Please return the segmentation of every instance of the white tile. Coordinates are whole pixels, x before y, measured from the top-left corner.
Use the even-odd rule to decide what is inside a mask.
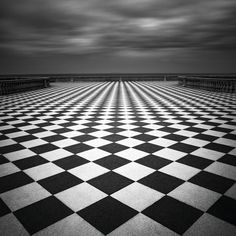
[[[103,174],[109,171],[109,170],[101,166],[91,162],[74,168],[67,171],[74,175],[83,180],[86,181],[93,178]]]
[[[193,138],[190,138],[186,139],[180,142],[191,145],[198,147],[202,147],[210,143],[210,142],[204,140]]]
[[[189,126],[177,124],[175,124],[168,126],[168,127],[182,130],[188,128]]]
[[[26,206],[36,202],[49,196],[52,195],[41,186],[38,183],[34,182],[24,186],[11,190],[0,195],[2,199],[12,211],[15,211]]]
[[[129,124],[125,124],[125,125],[118,126],[118,128],[129,130],[131,130],[137,128],[138,126],[133,125]]]
[[[215,192],[199,186],[188,182],[185,182],[185,183],[181,185],[168,194],[170,196],[189,205],[190,205],[203,211],[207,211],[221,196],[221,194]]]
[[[7,134],[5,135],[8,136],[10,138],[15,138],[24,136],[28,135],[28,133],[23,131],[18,131],[20,132],[16,132]]]
[[[64,136],[68,138],[71,138],[79,136],[84,134],[84,133],[77,131],[71,131],[69,132],[68,132],[60,134],[60,135]]]
[[[128,147],[134,147],[143,143],[144,143],[143,141],[133,138],[126,138],[124,139],[123,139],[119,141],[115,142],[117,143]]]
[[[180,151],[179,151],[168,148],[164,148],[160,150],[152,154],[154,154],[154,155],[168,159],[172,161],[175,161],[187,155],[188,154]]]
[[[151,168],[144,166],[134,162],[132,162],[113,170],[113,171],[124,176],[133,180],[136,181],[154,172],[155,170]]]
[[[0,165],[0,177],[1,177],[15,173],[19,171],[20,171],[20,169],[12,163],[10,162],[3,164]]]
[[[53,224],[34,234],[34,236],[54,236],[58,235],[63,236],[102,236],[104,235],[100,232],[90,224],[87,222],[77,214],[75,213]]]
[[[56,133],[49,131],[44,131],[42,132],[41,132],[33,134],[35,136],[39,138],[43,138],[48,137],[55,135],[56,135]]]
[[[223,195],[225,195],[232,198],[236,200],[236,182],[231,188],[227,190],[227,192]]]
[[[122,151],[116,153],[116,155],[122,157],[131,161],[134,161],[139,159],[143,157],[148,155],[149,153],[138,150],[134,148],[130,148],[126,149]]]
[[[178,142],[167,139],[163,138],[158,138],[150,141],[149,142],[149,143],[160,146],[164,147],[168,147]]]
[[[49,125],[51,126],[46,126],[43,128],[49,131],[59,129],[64,127],[57,125]]]
[[[27,148],[30,148],[42,145],[47,143],[47,142],[41,139],[36,139],[28,141],[27,141],[20,143],[22,145]]]
[[[87,126],[79,124],[80,125],[75,125],[67,127],[68,129],[78,131],[76,130],[81,130],[87,128]]]
[[[75,140],[71,139],[68,138],[68,139],[59,140],[59,141],[52,142],[52,144],[58,147],[62,148],[74,145],[74,144],[78,144],[79,142]]]
[[[156,130],[152,130],[154,131],[150,131],[145,134],[151,135],[157,137],[163,137],[167,135],[169,135],[169,133],[162,131]]]
[[[75,186],[57,194],[55,196],[61,201],[75,212],[76,212],[98,201],[107,196],[105,193],[85,182],[83,183]]]
[[[211,173],[215,174],[228,178],[232,179],[236,181],[236,168],[233,166],[226,164],[218,162],[215,162],[213,163],[206,168],[205,171],[211,172]]]
[[[90,140],[86,142],[83,142],[86,144],[93,147],[98,147],[106,145],[112,142],[109,141],[101,138],[96,138],[91,140]]]
[[[5,154],[3,155],[10,161],[14,161],[22,159],[36,155],[35,153],[30,150],[26,149],[24,149],[22,150],[16,151]]]
[[[221,137],[225,135],[227,133],[221,132],[220,132],[212,130],[208,130],[202,133],[203,134],[204,134],[217,137]]]
[[[11,145],[17,143],[13,140],[11,139],[8,139],[0,141],[0,147],[3,147]]]
[[[109,234],[107,235],[110,236],[152,236],[156,235],[161,236],[178,236],[178,234],[177,234],[166,227],[162,225],[148,217],[140,213],[134,217],[117,228]]]
[[[39,155],[41,156],[49,161],[53,161],[63,158],[73,155],[74,154],[70,152],[63,149],[58,149],[51,151],[50,151]]]
[[[211,160],[215,161],[222,157],[222,156],[226,154],[221,152],[220,152],[204,148],[200,148],[196,150],[191,153],[193,155],[205,158]]]
[[[102,125],[93,126],[93,128],[100,130],[105,130],[113,127],[109,125],[101,124]]]
[[[209,214],[206,213],[196,221],[183,235],[186,236],[190,236],[194,235],[201,236],[232,236],[236,235],[236,227]]]
[[[98,137],[102,137],[110,135],[112,133],[105,131],[97,131],[90,133],[91,136]]]
[[[141,184],[139,183],[135,182],[118,191],[111,195],[112,197],[129,206],[140,212],[164,196],[165,195],[161,193],[152,189]]]
[[[168,165],[160,169],[159,170],[159,171],[173,176],[184,180],[188,180],[189,179],[195,175],[199,172],[200,172],[200,170],[193,167],[188,166],[180,163],[174,162],[173,162]]]
[[[35,125],[29,125],[25,126],[22,126],[18,128],[24,131],[35,129],[36,129],[39,127]]]
[[[59,173],[64,171],[63,169],[52,163],[47,163],[42,165],[30,168],[26,170],[24,170],[24,172],[36,181],[40,180]]]
[[[117,134],[127,137],[133,137],[138,135],[142,133],[140,133],[135,131],[129,130],[125,130],[127,131],[122,131],[118,133]]]
[[[216,140],[215,139],[214,143],[217,143],[233,147],[236,147],[236,140],[229,139],[225,138],[220,138]]]
[[[0,218],[0,231],[2,236],[17,236],[15,235],[24,236],[29,236],[29,234],[24,228],[22,225],[13,214],[8,214]],[[17,231],[17,235],[16,233]]]
[[[188,137],[192,137],[198,134],[195,132],[190,131],[186,130],[181,130],[174,133],[175,134]]]
[[[98,148],[92,148],[94,149],[90,149],[90,150],[79,153],[77,154],[80,156],[90,161],[94,161],[104,157],[110,155],[110,153],[102,150]]]

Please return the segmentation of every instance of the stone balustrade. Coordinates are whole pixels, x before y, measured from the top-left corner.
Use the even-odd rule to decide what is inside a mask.
[[[25,78],[13,79],[7,78],[9,79],[0,79],[0,95],[4,95],[14,93],[32,90],[48,87],[50,86],[50,79],[48,78]]]
[[[189,87],[198,89],[202,89],[219,92],[228,92],[232,93],[236,91],[236,78],[211,78],[195,77],[191,77],[179,76],[178,78],[179,84],[185,87]]]

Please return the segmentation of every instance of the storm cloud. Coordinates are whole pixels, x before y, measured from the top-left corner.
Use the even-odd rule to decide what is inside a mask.
[[[207,51],[219,52],[236,50],[236,0],[230,0],[163,0],[85,0],[18,0],[1,0],[0,15],[0,50],[18,54],[43,55],[97,55],[144,56],[151,56],[168,57],[177,53],[181,53],[186,56],[190,53],[198,55]]]

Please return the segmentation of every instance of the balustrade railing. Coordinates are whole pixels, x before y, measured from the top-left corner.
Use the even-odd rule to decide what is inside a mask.
[[[32,90],[48,87],[50,86],[50,80],[47,78],[31,78],[33,79],[28,78],[24,79],[20,78],[21,79],[1,79],[0,82],[0,95],[4,95],[14,93]]]
[[[189,87],[193,88],[202,89],[213,91],[224,92],[228,92],[232,93],[236,91],[236,79],[232,78],[209,78],[193,77],[189,77],[179,76],[178,80],[180,85],[184,86],[185,87]]]

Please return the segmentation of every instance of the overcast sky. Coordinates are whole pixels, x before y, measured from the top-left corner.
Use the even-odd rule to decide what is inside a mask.
[[[39,73],[122,72],[216,72],[222,73],[227,72],[236,72],[236,0],[231,0],[0,0],[0,73]]]

